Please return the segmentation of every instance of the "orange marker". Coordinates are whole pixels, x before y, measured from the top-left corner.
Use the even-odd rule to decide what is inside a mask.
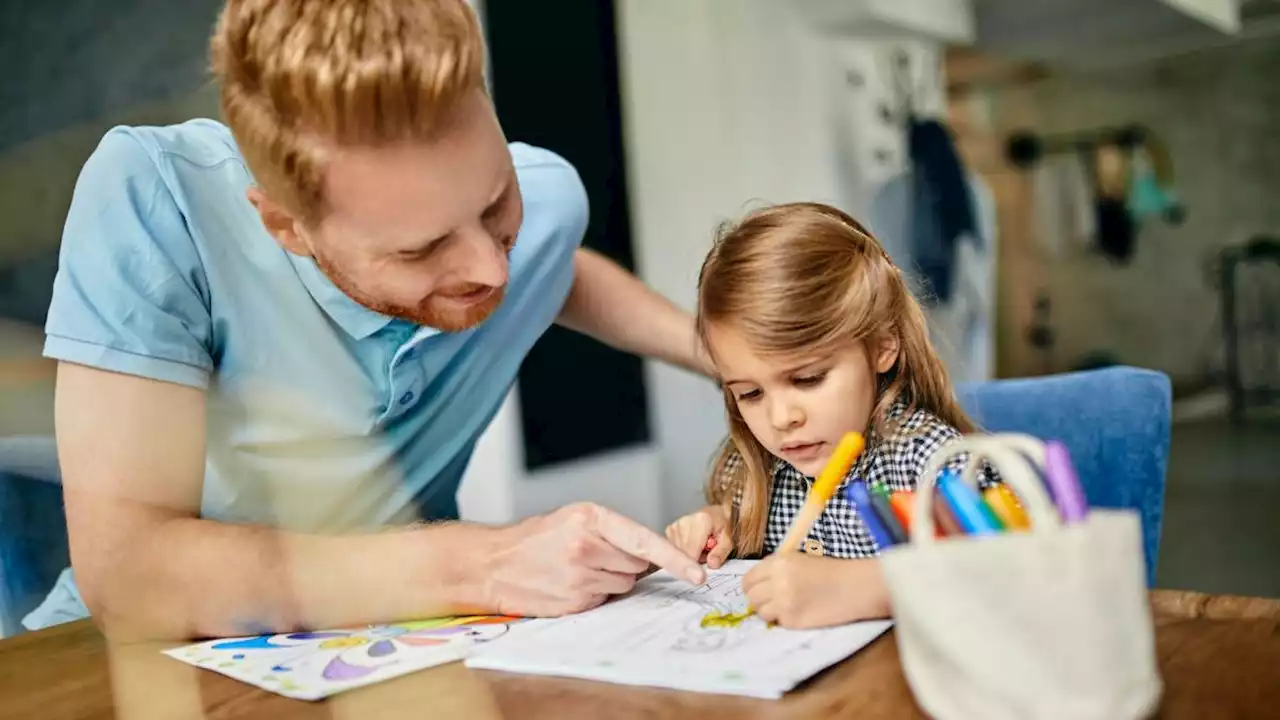
[[[915,502],[914,493],[910,491],[895,491],[889,498],[891,507],[898,520],[906,530],[910,533],[910,524]],[[935,537],[940,538],[945,536],[943,528],[935,521]]]
[[[890,496],[890,505],[895,515],[902,526],[909,532],[912,512],[912,506],[914,494],[907,491],[895,491]]]

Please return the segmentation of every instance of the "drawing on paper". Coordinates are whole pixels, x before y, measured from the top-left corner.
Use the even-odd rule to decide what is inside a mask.
[[[208,649],[219,651],[290,650],[290,658],[276,658],[270,672],[284,674],[292,671],[290,659],[307,657],[319,651],[337,651],[324,665],[319,675],[326,680],[345,681],[363,678],[386,666],[400,662],[408,648],[440,648],[451,645],[470,645],[490,641],[506,634],[509,624],[518,619],[493,616],[478,616],[418,621],[372,626],[361,630],[306,632],[257,636],[253,638],[211,643]],[[232,655],[233,661],[244,660],[249,656],[242,652]]]
[[[716,653],[733,648],[741,644],[747,637],[746,633],[737,629],[709,628],[704,628],[699,624],[689,628],[679,635],[671,646],[671,650],[687,653]]]
[[[710,653],[724,651],[740,645],[750,634],[752,629],[748,621],[756,615],[751,609],[739,612],[713,611],[687,624],[671,646],[672,650],[690,653]]]
[[[748,611],[746,599],[742,592],[739,577],[734,575],[718,574],[709,576],[705,584],[695,587],[683,587],[673,583],[664,582],[653,586],[644,594],[656,600],[659,608],[670,608],[691,603],[706,609],[706,618],[723,618],[740,615]],[[724,624],[712,619],[710,624]]]
[[[492,641],[505,635],[520,618],[501,616],[467,616],[368,626],[364,628],[268,634],[252,637],[210,641],[166,652],[170,656],[196,666],[214,670],[261,687],[294,697],[317,699],[341,690],[397,676],[412,671],[461,659],[472,646]]]
[[[732,634],[724,632],[711,632],[704,630],[699,630],[686,633],[679,636],[670,648],[675,651],[689,653],[713,653],[722,651],[727,648],[729,639]]]
[[[722,575],[711,575],[704,584],[686,591],[682,594],[689,599],[699,600],[699,596],[713,595],[722,601],[729,601],[743,597],[741,587],[740,577],[735,575],[720,574]]]
[[[514,672],[585,678],[612,682],[775,698],[805,679],[870,642],[888,627],[888,622],[860,623],[819,630],[771,629],[758,614],[751,613],[740,583],[752,565],[737,559],[709,573],[707,584],[695,588],[664,571],[641,579],[632,593],[574,617],[541,622],[524,632],[516,632],[466,659],[469,667]]]
[[[755,615],[750,609],[742,612],[733,612],[713,611],[704,616],[700,622],[700,627],[705,628],[736,628],[749,618]]]

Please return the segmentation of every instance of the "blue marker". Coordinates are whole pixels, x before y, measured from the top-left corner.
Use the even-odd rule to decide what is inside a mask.
[[[886,550],[894,544],[892,536],[879,519],[874,509],[866,484],[862,481],[854,481],[849,483],[846,492],[848,500],[855,505],[857,511],[880,550]]]
[[[969,535],[995,534],[1001,532],[1002,527],[999,521],[973,488],[969,487],[955,470],[947,470],[938,478],[938,490],[963,531]]]

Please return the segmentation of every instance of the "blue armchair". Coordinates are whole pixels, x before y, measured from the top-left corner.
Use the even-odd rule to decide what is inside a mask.
[[[1170,438],[1171,409],[1170,382],[1165,375],[1152,371],[1120,367],[1041,378],[1001,380],[958,387],[962,405],[987,432],[1020,432],[1063,442],[1070,450],[1091,505],[1135,509],[1141,514],[1149,584],[1153,584],[1162,519],[1165,474]],[[65,522],[52,440],[44,448],[27,446],[23,451],[27,458],[15,472],[12,457],[4,458],[7,446],[0,442],[0,637],[17,632],[20,618],[44,597],[68,562]]]
[[[53,586],[59,574],[69,563],[67,536],[54,441],[45,437],[11,437],[0,439],[0,639],[21,631],[20,620],[43,600]]]
[[[1141,515],[1148,584],[1154,586],[1163,511],[1165,479],[1171,432],[1171,385],[1166,374],[1125,366],[1036,378],[1001,380],[958,387],[961,404],[985,432],[1021,432],[1044,439],[1057,439],[1068,447],[1091,506],[1134,509]]]

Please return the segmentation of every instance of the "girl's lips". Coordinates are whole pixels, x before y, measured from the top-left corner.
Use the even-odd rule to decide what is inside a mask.
[[[789,460],[803,461],[812,460],[819,456],[825,443],[821,442],[808,443],[784,445],[782,449],[783,456]]]

